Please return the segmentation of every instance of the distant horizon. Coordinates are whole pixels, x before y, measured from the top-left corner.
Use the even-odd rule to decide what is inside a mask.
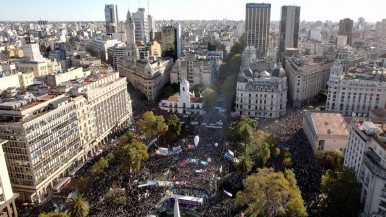
[[[106,0],[84,0],[80,1],[72,0],[63,1],[41,0],[20,0],[16,1],[6,1],[2,2],[2,6],[8,10],[2,10],[1,22],[36,22],[39,20],[46,20],[50,22],[73,22],[78,21],[89,22],[94,21],[99,22],[103,22],[104,18],[104,10],[105,4],[116,4],[118,8],[119,21],[124,21],[129,7],[131,12],[136,12],[138,8],[144,8],[154,17],[156,21],[169,20],[221,20],[226,19],[232,21],[238,21],[245,20],[245,6],[252,1],[248,0],[240,0],[236,2],[224,0],[200,0],[190,1],[168,0],[140,0],[133,2],[128,2],[125,0],[104,1]],[[301,6],[300,19],[308,22],[323,21],[329,20],[336,22],[345,18],[349,18],[357,22],[359,17],[364,17],[367,23],[375,23],[386,18],[382,5],[385,4],[380,0],[367,0],[365,4],[356,2],[329,0],[325,0],[320,3],[307,0],[267,0],[263,1],[253,1],[259,3],[267,3],[271,4],[271,21],[280,21],[280,16],[281,6],[290,5]]]

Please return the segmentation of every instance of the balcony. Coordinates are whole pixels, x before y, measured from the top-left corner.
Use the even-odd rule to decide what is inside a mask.
[[[366,151],[364,155],[363,162],[370,170],[375,175],[384,179],[386,179],[386,169],[382,167],[379,163],[378,158],[377,159],[378,155],[373,151]]]

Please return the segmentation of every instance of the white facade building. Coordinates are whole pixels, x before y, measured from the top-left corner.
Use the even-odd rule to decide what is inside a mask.
[[[167,99],[163,99],[159,104],[160,109],[169,112],[181,114],[198,114],[202,115],[206,113],[203,109],[203,98],[201,97],[195,97],[194,94],[189,92],[189,82],[186,80],[181,80],[180,83],[180,92],[175,94],[176,95],[171,96]]]
[[[256,58],[256,50],[252,47],[248,47],[243,51],[242,64],[238,77],[236,89],[236,102],[235,109],[238,114],[253,117],[278,118],[286,114],[287,92],[287,80],[284,69],[282,68],[280,63],[278,63],[276,68],[272,72],[272,74],[265,70],[269,70],[269,62],[265,61],[258,62]],[[250,64],[253,66],[251,70]]]
[[[346,123],[342,115],[338,113],[319,112],[315,112],[305,111],[303,119],[303,129],[314,151],[320,150],[325,151],[333,151],[338,149],[342,151],[346,148],[348,140],[348,128]]]
[[[386,120],[378,121],[362,121],[355,118],[350,127],[350,132],[348,146],[345,153],[344,166],[352,168],[355,170],[358,181],[362,184],[361,197],[361,201],[364,205],[362,216],[371,217],[378,217],[386,216],[386,137]]]
[[[362,67],[353,67],[348,70],[348,72],[344,73],[342,64],[337,60],[331,70],[330,78],[328,82],[328,95],[326,103],[326,110],[331,111],[338,112],[344,115],[349,116],[353,115],[358,116],[368,116],[370,110],[377,108],[385,108],[386,98],[386,73],[383,69],[364,66]]]
[[[102,62],[107,62],[108,60],[108,51],[107,49],[116,45],[120,43],[118,40],[114,39],[110,40],[108,39],[104,40],[100,39],[95,39],[86,44],[86,51],[90,53],[91,55],[101,59]]]
[[[138,11],[132,14],[135,25],[135,39],[141,41],[145,43],[149,42],[150,40],[149,23],[148,14],[145,10],[145,8],[138,8]]]
[[[8,142],[5,140],[0,140],[0,212],[1,216],[9,217],[13,217],[13,216],[17,217],[17,211],[15,203],[15,199],[19,196],[18,195],[13,193],[8,173],[8,171],[2,146]]]

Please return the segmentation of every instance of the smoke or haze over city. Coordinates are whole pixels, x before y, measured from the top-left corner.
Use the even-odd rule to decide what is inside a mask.
[[[184,0],[131,0],[133,1],[123,0],[108,1],[102,0],[68,0],[64,1],[48,0],[29,0],[5,1],[1,2],[2,11],[0,17],[0,21],[21,21],[42,19],[52,21],[102,21],[104,16],[103,11],[100,10],[100,5],[109,4],[117,4],[121,12],[125,12],[130,7],[131,10],[141,7],[150,8],[150,13],[158,20],[166,19],[183,20],[220,20],[224,19],[233,20],[245,20],[245,14],[243,13],[246,3],[251,2],[248,0],[197,0],[192,1]],[[344,0],[325,0],[321,1],[305,0],[271,0],[264,3],[272,3],[272,12],[271,20],[278,21],[280,18],[280,7],[283,5],[294,5],[302,7],[301,20],[311,21],[322,20],[328,20],[337,21],[345,17],[356,18],[360,16],[365,17],[368,22],[375,22],[381,19],[385,11],[385,3],[381,0],[354,1]],[[120,13],[120,20],[125,20],[125,13]]]

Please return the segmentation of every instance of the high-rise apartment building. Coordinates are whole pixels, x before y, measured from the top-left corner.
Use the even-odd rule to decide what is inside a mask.
[[[148,14],[145,10],[145,8],[138,8],[138,11],[132,14],[134,20],[135,26],[135,39],[139,41],[141,41],[145,43],[150,41],[149,26],[149,19]]]
[[[352,44],[352,34],[353,24],[353,20],[349,19],[350,18],[346,18],[342,20],[340,20],[339,24],[339,28],[338,35],[346,35],[347,37],[347,44],[350,45]]]
[[[72,169],[76,167],[78,162],[84,162],[89,157],[93,156],[97,151],[107,140],[109,135],[129,125],[131,121],[131,102],[127,90],[127,81],[116,72],[107,72],[93,73],[74,70],[68,74],[62,73],[47,76],[43,86],[39,87],[40,91],[48,90],[53,91],[35,98],[32,94],[16,96],[16,100],[5,99],[0,105],[0,139],[9,140],[4,146],[9,174],[13,190],[20,195],[21,200],[40,202],[50,194],[60,190],[63,185],[63,180],[70,180],[69,176]]]
[[[246,6],[245,31],[245,47],[250,46],[254,46],[258,52],[259,56],[263,55],[267,52],[269,44],[269,36],[270,22],[271,8],[271,4],[259,3],[247,3]]]
[[[382,21],[378,21],[376,24],[376,33],[377,37],[382,38],[386,38],[386,19],[382,19]]]
[[[105,25],[107,34],[117,33],[118,27],[118,10],[117,5],[112,4],[108,4],[106,5],[105,6],[105,20],[106,24]]]
[[[181,57],[181,29],[179,24],[175,25],[177,26],[164,26],[162,29],[162,57],[170,57],[174,59],[175,60]]]
[[[298,46],[299,31],[300,15],[300,6],[282,6],[281,13],[281,19],[279,27],[279,41],[278,58],[282,63],[286,47],[287,48],[297,48]]]
[[[191,53],[187,53],[186,56],[176,60],[170,75],[170,83],[177,83],[182,80],[187,80],[191,86],[198,85],[202,85],[206,87],[211,86],[214,79],[216,77],[218,64],[217,65],[215,60],[208,59],[200,59],[197,54]]]
[[[363,205],[362,216],[370,217],[371,216],[386,216],[386,165],[385,161],[386,155],[386,120],[374,120],[366,121],[356,118],[355,117],[350,126],[350,131],[348,145],[345,152],[344,161],[344,166],[351,168],[355,171],[358,180],[362,186],[361,191],[361,201]]]
[[[0,140],[0,216],[5,217],[17,217],[17,211],[15,203],[15,199],[19,196],[18,195],[13,193],[8,173],[8,171],[2,146],[8,142],[5,140]]]

